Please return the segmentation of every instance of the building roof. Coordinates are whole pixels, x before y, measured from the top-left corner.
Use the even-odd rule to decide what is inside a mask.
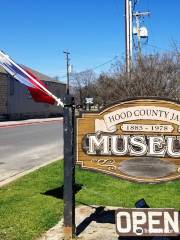
[[[66,84],[54,78],[48,76],[42,73],[40,73],[40,72],[30,68],[24,65],[20,64],[20,67],[21,65],[24,69],[28,69],[29,70],[39,78],[40,80],[48,82],[54,82],[63,84]],[[6,73],[6,72],[0,65],[0,73]]]

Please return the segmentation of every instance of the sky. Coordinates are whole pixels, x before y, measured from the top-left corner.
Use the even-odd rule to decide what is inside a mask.
[[[71,54],[70,56],[74,71],[78,72],[88,69],[93,69],[97,72],[106,71],[115,60],[117,55],[123,61],[125,52],[124,39],[124,0],[28,0],[12,0],[6,1],[0,0],[1,6],[0,23],[1,21],[0,48],[17,62],[23,64],[50,76],[54,77],[58,75],[61,81],[65,81],[66,66],[63,51],[68,50]],[[174,40],[180,47],[180,0],[137,0],[135,11],[151,11],[150,17],[145,17],[141,24],[147,27],[149,33],[148,44],[144,45],[142,49],[143,53],[148,53],[169,51]]]

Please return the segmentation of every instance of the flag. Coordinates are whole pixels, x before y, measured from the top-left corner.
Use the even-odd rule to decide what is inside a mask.
[[[0,66],[1,66],[15,79],[21,83],[27,86],[28,90],[29,90],[34,101],[38,102],[42,102],[52,104],[52,105],[56,103],[59,105],[63,106],[63,105],[62,101],[51,93],[47,88],[45,84],[32,73],[29,69],[25,69],[21,67],[21,66],[17,64],[7,55],[0,51]]]
[[[28,88],[29,92],[30,90],[31,95],[34,100],[34,101],[38,102],[42,102],[52,104],[52,106],[56,102],[54,98],[50,96],[45,92],[39,88],[39,87],[35,82],[32,88],[30,85]],[[29,69],[25,69],[26,72],[35,79],[43,86],[47,89],[46,85],[35,76]],[[35,84],[35,88],[34,86]]]

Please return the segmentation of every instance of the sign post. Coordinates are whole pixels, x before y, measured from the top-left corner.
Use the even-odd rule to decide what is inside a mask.
[[[74,152],[74,99],[71,95],[67,94],[64,99],[64,192],[63,196],[64,200],[64,234],[65,240],[69,240],[72,239],[75,234],[75,195],[74,191],[75,179],[75,173]]]
[[[91,105],[93,105],[93,101],[94,101],[92,97],[91,98],[89,97],[87,98],[85,98],[86,110],[90,111],[91,109]]]

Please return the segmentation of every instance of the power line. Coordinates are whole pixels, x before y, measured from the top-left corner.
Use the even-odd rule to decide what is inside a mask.
[[[168,52],[171,50],[165,49],[164,49],[155,45],[149,44],[147,42],[147,46],[157,49],[162,50]]]
[[[110,60],[107,61],[101,64],[96,66],[97,67],[95,67],[90,70],[94,70],[108,64],[111,62],[112,62],[118,58],[118,56],[116,56]]]
[[[116,60],[117,60],[118,56],[116,56],[111,59],[103,63],[91,68],[86,68],[89,70],[96,70],[96,69],[108,64]],[[68,76],[66,75],[62,75],[64,76],[59,76],[60,79],[65,78]],[[80,72],[84,72],[86,71],[82,71]]]
[[[112,62],[116,59],[117,59],[117,56],[116,56],[110,60],[107,61],[103,63],[92,68],[87,68],[88,70],[92,70],[92,71],[103,66],[108,64]],[[86,72],[84,71],[80,71],[80,73]]]

